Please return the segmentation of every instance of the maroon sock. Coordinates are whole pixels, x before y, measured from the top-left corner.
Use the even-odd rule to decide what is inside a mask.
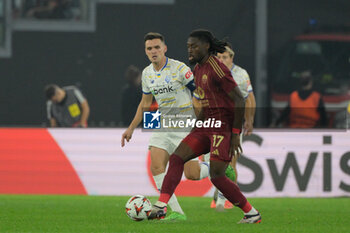
[[[161,192],[159,199],[159,201],[166,203],[168,203],[168,202],[170,198],[173,194],[178,184],[180,183],[182,175],[184,168],[184,162],[178,155],[174,154],[173,153],[170,157],[169,162],[169,167],[166,175],[163,181]]]
[[[246,207],[247,201],[245,197],[241,192],[238,186],[225,176],[221,176],[221,177],[212,178],[211,180],[213,184],[217,187],[230,202],[236,206],[240,207],[245,213],[246,211],[242,208]]]

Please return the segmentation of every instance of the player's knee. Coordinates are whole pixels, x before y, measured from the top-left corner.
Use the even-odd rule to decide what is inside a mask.
[[[151,168],[152,175],[158,175],[165,172],[165,167],[161,165],[157,164],[151,164],[150,170]]]
[[[184,173],[186,178],[190,180],[199,180],[200,178],[201,168],[198,161],[194,160],[192,161],[188,161],[184,166]]]
[[[199,180],[200,176],[200,174],[199,173],[194,171],[195,170],[185,169],[184,172],[185,177],[190,180]]]

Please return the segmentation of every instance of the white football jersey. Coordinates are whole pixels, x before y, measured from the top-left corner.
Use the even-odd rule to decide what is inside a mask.
[[[159,71],[155,70],[152,63],[143,70],[142,75],[142,90],[144,94],[153,94],[159,106],[159,110],[164,117],[164,114],[172,115],[177,114],[190,115],[194,116],[194,112],[192,104],[192,98],[191,91],[185,86],[191,82],[194,83],[194,78],[190,68],[183,63],[179,61],[170,58],[166,58],[166,63],[163,68]]]
[[[242,68],[237,65],[233,64],[233,66],[231,70],[231,73],[241,92],[244,98],[247,98],[249,94],[249,92],[252,92],[253,90],[250,80],[249,76],[246,70]]]

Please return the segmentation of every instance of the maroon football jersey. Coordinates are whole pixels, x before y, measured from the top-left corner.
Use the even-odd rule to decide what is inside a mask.
[[[211,55],[208,60],[202,65],[197,64],[194,69],[195,85],[196,83],[195,97],[199,99],[202,105],[202,108],[205,119],[212,118],[226,122],[230,125],[233,123],[234,111],[234,103],[228,95],[237,85],[232,77],[231,73],[228,68],[215,57]]]

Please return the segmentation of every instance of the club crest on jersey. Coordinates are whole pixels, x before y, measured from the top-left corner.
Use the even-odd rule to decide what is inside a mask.
[[[168,83],[171,81],[171,77],[167,75],[165,79],[165,82]]]
[[[154,82],[154,80],[152,79],[150,81],[152,85]]]
[[[207,80],[208,78],[206,74],[205,73],[202,77],[202,83],[205,84],[207,83]]]

